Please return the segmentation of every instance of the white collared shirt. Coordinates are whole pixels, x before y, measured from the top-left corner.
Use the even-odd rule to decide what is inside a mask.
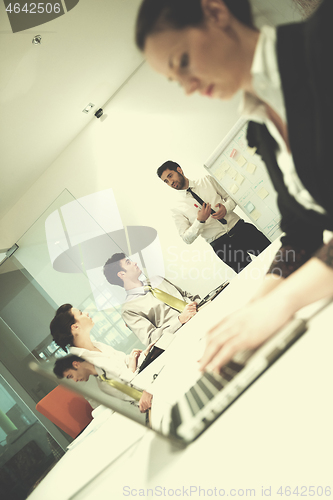
[[[94,365],[98,375],[103,375],[105,370],[107,378],[114,378],[126,383],[130,383],[136,375],[136,372],[133,373],[129,367],[129,355],[115,349],[111,346],[97,341],[92,341],[93,345],[100,351],[91,351],[86,349],[73,346],[69,347],[69,353],[80,357]],[[112,387],[98,379],[97,381],[98,385],[102,391],[120,399],[133,402],[133,398],[122,392]],[[89,403],[94,407],[96,406],[92,400],[88,399]],[[137,401],[133,403],[137,405]]]
[[[268,116],[264,103],[266,103],[280,116],[284,123],[287,123],[285,106],[277,60],[276,49],[276,29],[270,26],[264,26],[261,30],[257,44],[251,69],[252,81],[252,86],[254,91],[258,97],[246,92],[243,95],[243,100],[240,110],[242,115],[249,119],[266,125],[269,132],[278,144],[277,161],[283,175],[284,182],[290,194],[303,206],[307,209],[315,210],[320,213],[325,213],[325,210],[319,205],[305,188],[302,183],[296,171],[292,156],[288,150],[284,140],[277,128]]]
[[[224,218],[227,222],[225,225],[209,216],[205,223],[201,223],[197,220],[198,212],[201,206],[187,190],[180,190],[179,193],[180,200],[176,207],[172,209],[172,214],[179,233],[182,238],[187,244],[191,244],[198,236],[202,236],[209,244],[221,236],[229,232],[240,219],[233,211],[236,206],[236,204],[228,194],[214,178],[208,175],[201,179],[195,181],[189,180],[189,187],[206,203],[210,203],[213,210],[218,211],[217,203],[224,204],[227,212]]]
[[[69,353],[83,358],[94,365],[95,367],[103,369],[111,373],[113,377],[120,379],[126,382],[130,382],[136,374],[129,369],[129,355],[127,355],[123,352],[115,349],[111,346],[97,341],[92,341],[93,345],[100,351],[91,351],[86,349],[73,346],[69,347]]]
[[[149,293],[149,289],[145,288],[148,284],[148,280],[143,280],[142,282],[142,286],[128,290],[126,290],[126,294],[127,294],[125,302],[128,302],[132,300],[136,299]],[[155,276],[151,278],[150,279],[150,285],[154,288],[159,286],[163,282],[163,278],[159,276]]]

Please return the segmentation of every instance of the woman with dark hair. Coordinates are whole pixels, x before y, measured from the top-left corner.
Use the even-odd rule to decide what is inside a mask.
[[[181,84],[187,94],[197,92],[209,97],[229,99],[239,90],[243,91],[242,115],[249,119],[248,140],[250,146],[255,146],[265,162],[278,195],[278,202],[282,217],[281,227],[285,234],[282,238],[282,247],[273,262],[259,293],[250,304],[231,316],[225,318],[209,332],[207,346],[200,367],[218,370],[239,350],[257,347],[287,322],[297,310],[317,300],[333,295],[333,240],[323,246],[323,230],[333,230],[333,170],[331,166],[331,143],[333,135],[332,115],[333,109],[332,91],[333,85],[332,56],[333,38],[331,26],[333,15],[333,0],[325,0],[311,18],[305,22],[272,28],[267,26],[258,31],[253,27],[248,0],[143,0],[138,16],[136,35],[137,44],[150,64],[156,71]]]
[[[141,5],[137,19],[136,28],[136,42],[139,49],[144,52],[147,38],[152,34],[169,30],[180,30],[190,27],[203,27],[205,20],[205,16],[201,0],[144,0]],[[243,24],[254,29],[250,5],[248,0],[225,0],[224,2],[231,14]]]
[[[55,342],[63,349],[71,354],[83,357],[88,361],[97,366],[104,366],[106,357],[112,363],[114,376],[129,380],[133,378],[135,372],[146,356],[151,346],[149,346],[139,361],[142,350],[138,349],[133,349],[131,354],[127,355],[123,352],[116,349],[109,345],[100,342],[92,341],[90,337],[90,332],[94,325],[93,321],[89,314],[73,307],[71,304],[64,304],[58,308],[50,326],[51,334]]]
[[[142,350],[138,349],[133,349],[131,354],[127,355],[123,352],[116,349],[109,345],[100,342],[92,341],[90,337],[90,332],[94,325],[93,321],[89,314],[73,307],[72,305],[67,303],[58,308],[53,319],[50,324],[50,328],[51,334],[54,340],[65,352],[68,348],[71,355],[76,356],[91,364],[95,368],[108,372],[109,377],[114,377],[127,383],[131,382],[134,377],[139,366],[147,355],[151,346],[150,344],[139,361]],[[142,396],[138,404],[141,412],[146,412],[151,406],[152,395],[144,390]],[[118,398],[133,402],[133,398],[126,393],[112,387],[108,387],[108,393]],[[91,405],[95,406],[94,401],[89,400]]]

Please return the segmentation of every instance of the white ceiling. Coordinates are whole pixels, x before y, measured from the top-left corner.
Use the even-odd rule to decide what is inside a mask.
[[[143,59],[135,47],[133,40],[135,17],[141,0],[80,0],[77,6],[63,16],[39,27],[13,34],[5,10],[4,3],[0,2],[0,148],[1,155],[0,172],[0,218],[5,214],[87,124],[94,116],[94,112],[105,103],[142,63]],[[97,105],[87,116],[81,112],[89,102]],[[37,46],[32,44],[32,38],[38,34],[42,35],[42,44]]]
[[[80,0],[76,7],[56,20],[32,29],[13,34],[5,10],[4,3],[0,2],[0,156],[0,219],[16,202],[88,123],[94,116],[95,110],[104,105],[142,63],[143,59],[133,43],[135,17],[141,0]],[[252,0],[257,26],[268,22],[279,23],[299,17],[299,12],[293,0]],[[96,105],[89,115],[83,114],[82,110],[90,101]],[[38,34],[42,35],[42,44],[37,46],[32,44],[32,38]]]

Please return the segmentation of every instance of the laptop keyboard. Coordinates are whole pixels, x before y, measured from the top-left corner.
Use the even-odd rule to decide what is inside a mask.
[[[189,441],[193,439],[199,434],[214,420],[219,416],[222,412],[238,395],[242,391],[242,387],[246,385],[240,376],[245,364],[231,361],[223,367],[219,375],[208,372],[203,373],[197,381],[171,409],[171,432]],[[257,373],[253,372],[253,379],[257,377]],[[247,383],[249,380],[249,374],[247,373]],[[223,390],[228,386],[229,391]]]
[[[260,349],[261,355],[253,362],[247,363],[255,351],[251,350],[243,351],[237,354],[237,358],[231,361],[223,367],[219,375],[205,372],[197,381],[171,409],[170,432],[189,442],[196,438],[207,427],[269,366],[277,360],[307,329],[307,320],[296,318],[289,323],[275,336]]]

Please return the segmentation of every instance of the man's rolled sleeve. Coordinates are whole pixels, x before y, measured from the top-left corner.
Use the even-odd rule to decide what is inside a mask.
[[[222,200],[221,202],[225,207],[227,212],[226,213],[228,214],[234,210],[236,206],[236,204],[233,200],[233,199],[228,196],[228,198]]]
[[[193,243],[200,234],[204,228],[204,224],[200,223],[196,218],[192,225],[189,220],[182,214],[176,210],[173,210],[172,213],[176,226],[180,235],[185,243],[189,244]]]

